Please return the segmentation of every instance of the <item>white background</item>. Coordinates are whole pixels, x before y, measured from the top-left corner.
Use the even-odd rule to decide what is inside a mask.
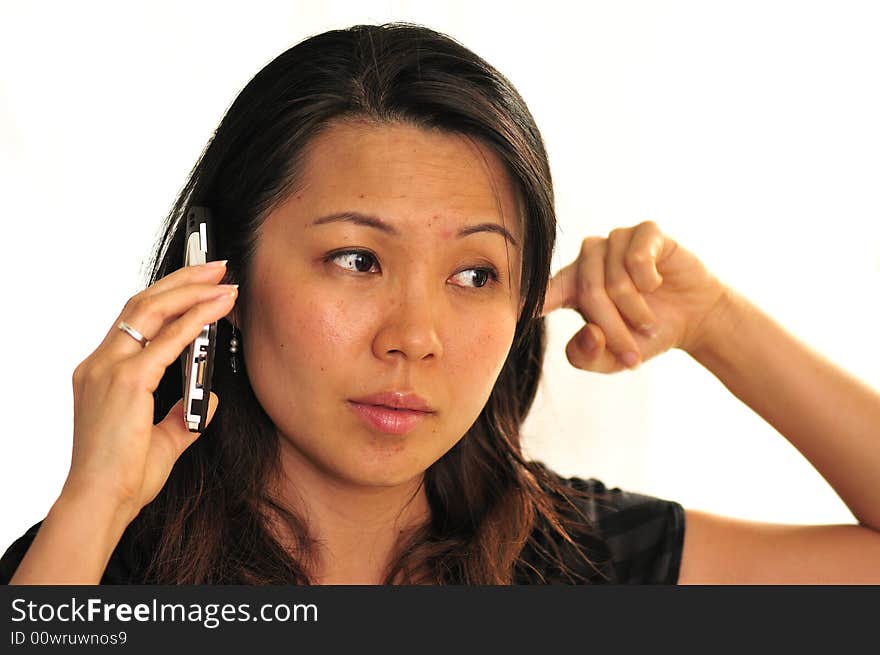
[[[834,2],[387,2],[346,3],[3,2],[0,6],[0,179],[3,299],[0,326],[0,409],[2,413],[0,551],[49,510],[67,474],[72,440],[71,372],[98,344],[127,298],[143,286],[142,268],[163,219],[196,159],[234,97],[255,73],[289,46],[327,29],[398,20],[418,22],[451,35],[501,70],[523,94],[545,138],[554,177],[560,228],[554,272],[575,258],[582,238],[650,219],[804,342],[874,388],[880,389],[877,300],[880,283],[880,84],[880,12],[876,3]],[[561,310],[548,317],[550,340],[541,393],[524,429],[527,452],[565,474],[602,478],[606,484],[679,501],[685,506],[750,519],[795,523],[852,523],[854,518],[826,482],[788,442],[684,352],[671,351],[632,371],[610,376],[577,371],[565,360],[564,345],[582,323],[575,311]]]

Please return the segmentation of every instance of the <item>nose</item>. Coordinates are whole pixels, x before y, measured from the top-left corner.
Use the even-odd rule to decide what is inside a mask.
[[[402,284],[390,294],[387,303],[387,310],[382,312],[382,319],[374,339],[373,345],[375,356],[381,359],[403,358],[412,362],[442,358],[443,349],[438,330],[443,310],[425,289],[425,285],[416,285],[411,279],[408,284]]]

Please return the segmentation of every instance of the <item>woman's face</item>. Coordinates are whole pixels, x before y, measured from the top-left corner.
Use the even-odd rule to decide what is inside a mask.
[[[455,444],[473,424],[487,400],[511,346],[518,315],[522,236],[516,196],[500,160],[487,148],[458,135],[443,134],[405,125],[380,125],[364,122],[336,123],[313,140],[305,162],[303,188],[268,216],[259,232],[241,329],[244,357],[255,395],[280,432],[284,456],[316,473],[344,483],[371,486],[396,486],[419,476]],[[352,400],[384,391],[400,391],[418,394],[434,412],[420,415],[410,429],[397,435],[367,421]],[[349,220],[318,220],[344,212],[372,217],[380,228]],[[483,224],[491,227],[469,233],[467,229]],[[499,228],[509,231],[512,244]]]

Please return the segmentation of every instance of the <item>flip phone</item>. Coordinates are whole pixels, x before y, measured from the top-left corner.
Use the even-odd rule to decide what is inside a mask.
[[[204,326],[201,332],[181,355],[183,381],[184,415],[185,422],[190,432],[202,432],[206,425],[217,336],[217,323],[213,322]],[[192,206],[187,210],[183,265],[187,266],[203,264],[214,260],[215,248],[211,213],[208,207]]]

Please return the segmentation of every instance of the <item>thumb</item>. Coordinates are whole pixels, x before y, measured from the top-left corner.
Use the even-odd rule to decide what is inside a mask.
[[[183,408],[184,401],[182,397],[169,411],[163,420],[158,423],[156,427],[178,456],[202,434],[190,431],[186,425]],[[206,418],[206,426],[210,424],[219,404],[219,398],[215,393],[211,392],[209,397],[208,414]]]
[[[153,438],[150,443],[143,486],[145,498],[141,506],[154,500],[165,484],[175,464],[182,454],[201,434],[189,431],[184,420],[183,399],[182,397],[169,411],[163,420],[154,426]],[[219,398],[212,392],[209,398],[208,416],[205,423],[210,422],[219,403]]]
[[[206,426],[209,425],[214,415],[219,404],[219,397],[214,393],[210,391],[209,401],[208,414],[206,418]]]

